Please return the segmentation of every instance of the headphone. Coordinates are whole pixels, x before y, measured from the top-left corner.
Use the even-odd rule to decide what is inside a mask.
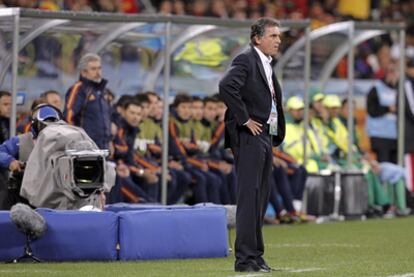
[[[49,104],[43,103],[38,105],[32,110],[31,115],[31,126],[30,131],[33,135],[33,138],[36,138],[39,134],[40,132],[46,125],[43,119],[39,118],[37,113],[41,108],[47,107],[51,108],[55,111],[58,116],[58,120],[62,120],[63,119],[63,115],[61,111],[55,107]]]

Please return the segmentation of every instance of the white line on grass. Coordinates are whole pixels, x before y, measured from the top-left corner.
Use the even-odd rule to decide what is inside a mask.
[[[355,244],[335,243],[312,244],[308,243],[286,243],[284,244],[266,244],[267,247],[274,248],[301,248],[320,247],[335,247],[354,248],[358,248],[362,246]]]
[[[318,271],[322,271],[325,269],[321,268],[304,268],[300,269],[290,268],[279,268],[274,271],[275,272],[280,272],[299,273],[309,272]],[[266,274],[252,274],[246,273],[248,274],[237,275],[227,276],[230,277],[251,277],[262,276],[266,276]],[[414,277],[414,276],[402,276],[405,277]],[[397,277],[401,277],[399,276],[394,276]],[[391,277],[390,275],[389,277]]]
[[[404,273],[406,274],[398,275],[392,275],[386,277],[414,277],[414,273]]]
[[[0,269],[0,273],[59,273],[60,271],[49,270],[35,269],[36,270],[30,269],[2,269],[1,271]]]
[[[254,274],[246,273],[248,274],[237,275],[233,275],[228,277],[254,277],[259,276],[263,276],[265,275],[260,273],[259,275],[258,273]]]
[[[293,273],[311,272],[316,271],[321,271],[324,269],[322,268],[305,268],[301,269],[296,269],[288,270],[288,272]]]

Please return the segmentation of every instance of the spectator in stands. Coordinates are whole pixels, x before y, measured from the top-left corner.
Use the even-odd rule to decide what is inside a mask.
[[[10,123],[11,105],[11,93],[7,91],[0,91],[0,143],[2,143],[8,139],[10,134],[10,128],[9,121]],[[4,202],[7,194],[7,189],[8,185],[7,183],[8,177],[8,173],[7,169],[0,169],[0,205]]]
[[[165,15],[172,14],[173,10],[173,5],[172,1],[168,0],[163,0],[159,5],[158,12]]]
[[[404,137],[405,141],[404,150],[405,148],[406,158],[405,158],[407,169],[407,182],[409,190],[412,194],[414,191],[414,135],[414,57],[407,62],[406,75],[407,81],[405,85],[405,127],[404,125],[405,133]]]
[[[59,110],[62,110],[62,99],[60,93],[54,90],[50,90],[43,92],[40,96],[40,98],[44,99],[46,102],[47,103],[53,106]]]
[[[209,142],[211,138],[211,129],[202,122],[204,114],[204,103],[202,99],[198,96],[194,96],[191,105],[192,114],[191,119],[192,130],[195,141],[202,151],[205,152],[207,151],[209,146]]]
[[[376,155],[379,162],[387,162],[397,163],[397,88],[399,77],[398,69],[394,63],[386,68],[385,78],[376,81],[373,87],[368,94],[366,104],[368,115],[366,123],[366,129],[367,133],[370,138],[371,148]]]
[[[137,135],[135,140],[134,149],[139,151],[143,154],[151,156],[156,159],[161,158],[161,149],[162,131],[160,122],[157,121],[156,116],[159,111],[159,102],[163,102],[158,99],[158,95],[152,92],[148,92],[144,94],[145,97],[140,98],[149,101],[144,103],[148,105],[148,113],[146,117],[144,117],[139,125],[140,132]]]
[[[67,91],[65,100],[66,104],[64,111],[64,119],[70,124],[82,127],[97,145],[100,149],[109,149],[111,137],[111,108],[110,104],[105,98],[104,92],[107,81],[102,78],[101,59],[98,55],[91,53],[87,53],[80,59],[78,67],[80,71],[80,77],[78,82],[76,83]]]
[[[381,79],[385,77],[385,73],[388,67],[392,64],[391,49],[388,43],[382,42],[377,48],[377,49],[374,54],[369,55],[367,59],[368,64],[371,66],[372,70],[374,73],[374,78],[379,79]]]
[[[213,0],[211,3],[211,11],[210,16],[221,18],[227,18],[229,17],[228,14],[226,7],[225,2],[220,0]]]
[[[407,61],[406,73],[406,77],[408,82],[405,85],[405,101],[406,105],[405,112],[406,110],[405,119],[405,152],[413,154],[414,152],[414,142],[413,144],[414,138],[414,58]]]
[[[197,16],[205,16],[208,14],[209,10],[209,1],[205,0],[194,0],[190,5],[190,15]]]
[[[412,21],[411,24],[407,27],[406,32],[406,47],[405,51],[406,57],[408,61],[412,59],[414,59],[414,24]],[[398,60],[400,56],[400,47],[399,43],[395,43],[392,47],[391,52],[393,59]]]
[[[77,11],[90,12],[92,11],[92,7],[89,5],[88,0],[65,0],[64,3],[64,9],[66,10]]]
[[[114,139],[114,145],[115,151],[113,157],[117,164],[126,164],[129,170],[132,174],[131,178],[141,189],[145,191],[145,195],[140,192],[136,193],[141,197],[151,202],[158,201],[158,194],[159,190],[158,183],[159,179],[155,172],[153,172],[137,164],[135,157],[134,148],[133,148],[136,136],[139,131],[138,126],[142,117],[142,108],[139,102],[136,98],[133,98],[126,102],[123,108],[124,110],[117,126],[117,133]],[[134,194],[135,187],[133,186],[127,185],[132,193]]]
[[[348,99],[346,98],[345,97],[342,101],[341,112],[340,110],[339,118],[344,126],[347,126],[348,122],[349,112]],[[355,113],[354,112],[353,123],[353,127],[354,125],[353,132],[353,140],[355,145],[358,149],[360,152],[360,137],[358,134],[357,126],[357,122]],[[356,106],[356,102],[354,99],[353,104],[354,110]]]
[[[200,153],[199,149],[192,136],[192,130],[190,122],[191,116],[191,109],[192,97],[186,94],[178,94],[174,101],[169,124],[169,154],[173,160],[181,161],[186,171],[189,172],[196,181],[193,189],[195,203],[207,202],[220,203],[220,188],[222,184],[220,179],[209,171],[208,165],[206,161],[199,158],[198,155]]]
[[[10,125],[9,125],[11,113],[11,101],[12,103],[11,93],[7,91],[0,91],[0,143],[2,143],[9,138],[10,132]]]
[[[294,96],[288,99],[286,106],[289,116],[286,125],[286,135],[284,143],[282,146],[283,151],[290,155],[292,157],[300,164],[304,164],[304,152],[303,137],[305,136],[304,131],[304,124],[303,120],[304,112],[304,103],[302,99],[296,96]],[[321,154],[321,150],[314,133],[309,129],[306,137],[307,141],[306,148],[307,158],[307,162],[304,166],[308,172],[316,173],[320,170],[318,161],[319,161]]]
[[[186,13],[186,7],[184,1],[180,0],[175,0],[173,3],[173,14],[178,15],[185,15]]]
[[[93,2],[95,2],[95,5],[94,10],[102,12],[111,12],[115,13],[120,11],[120,5],[119,1],[111,0],[98,0]]]

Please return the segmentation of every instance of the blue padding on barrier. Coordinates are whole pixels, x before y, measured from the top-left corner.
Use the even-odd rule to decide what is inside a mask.
[[[44,236],[33,243],[33,252],[40,258],[46,261],[79,261],[84,260],[97,261],[117,260],[117,252],[116,247],[118,239],[118,218],[116,214],[111,212],[93,212],[71,211],[60,211],[44,209],[37,209],[38,212],[43,215],[47,223],[47,230]]]
[[[116,212],[129,211],[147,210],[164,209],[190,209],[193,207],[186,205],[171,205],[151,204],[137,204],[121,203],[118,203],[114,204],[106,205],[105,208],[106,211]]]
[[[24,254],[25,236],[19,232],[15,225],[11,220],[9,211],[0,211],[0,261],[9,261],[20,256]]]
[[[120,260],[153,259],[198,258],[215,257],[222,257],[227,256],[227,242],[226,212],[224,208],[215,208],[210,208],[177,209],[155,210],[131,211],[117,213],[119,216],[119,233],[120,251],[119,256]]]

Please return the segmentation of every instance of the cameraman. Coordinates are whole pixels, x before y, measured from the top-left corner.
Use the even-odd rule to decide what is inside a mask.
[[[10,170],[11,174],[9,181],[8,189],[0,201],[0,209],[9,209],[14,204],[18,202],[28,202],[19,195],[20,187],[23,176],[25,163],[33,149],[35,140],[43,128],[46,127],[47,122],[56,122],[62,118],[58,110],[46,104],[40,104],[33,109],[32,114],[32,120],[30,132],[12,137],[0,145],[0,168],[6,169]]]

